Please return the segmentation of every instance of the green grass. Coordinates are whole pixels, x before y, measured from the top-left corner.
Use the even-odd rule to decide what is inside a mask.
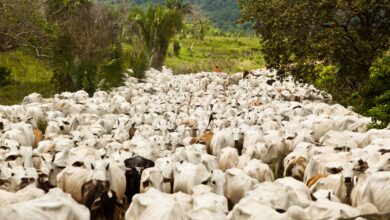
[[[10,105],[19,103],[22,101],[23,97],[31,93],[36,92],[40,93],[45,97],[51,97],[54,93],[54,87],[50,82],[52,75],[52,71],[47,67],[47,63],[36,58],[21,50],[4,53],[0,53],[0,66],[8,67],[12,71],[9,79],[10,83],[6,86],[0,87],[0,104],[5,105]]]
[[[181,45],[180,56],[174,56],[172,43],[170,46],[167,59],[166,59],[165,64],[167,67],[172,68],[175,74],[179,74],[192,73],[202,71],[212,71],[215,65],[219,65],[222,69],[223,72],[232,73],[240,72],[244,70],[249,70],[264,67],[265,63],[260,50],[260,43],[258,38],[254,38],[244,37],[238,38],[214,36],[207,36],[204,41],[196,40],[190,38],[184,39],[179,39]]]

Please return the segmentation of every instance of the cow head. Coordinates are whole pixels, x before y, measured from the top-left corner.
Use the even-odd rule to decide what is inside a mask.
[[[50,182],[50,178],[49,175],[43,172],[38,171],[38,181],[37,185],[38,187],[39,188],[43,190],[47,193],[50,189],[54,187]]]
[[[307,164],[307,162],[305,158],[300,156],[296,158],[294,158],[290,161],[286,170],[285,176],[291,176],[296,179],[302,181],[304,176],[305,171]]]
[[[126,190],[125,194],[127,198],[128,202],[131,202],[134,195],[140,192],[140,185],[141,177],[143,170],[149,167],[153,167],[154,166],[154,162],[150,160],[144,158],[140,156],[134,156],[136,157],[129,158],[124,161],[126,169],[126,174],[125,172],[126,180]]]
[[[86,205],[89,208],[91,208],[95,200],[100,197],[101,194],[105,191],[109,189],[110,185],[108,181],[91,180],[86,182],[82,185],[81,195],[82,197],[82,204]]]
[[[140,190],[140,192],[143,193],[147,191],[151,188],[155,188],[159,190],[161,190],[162,185],[164,180],[164,177],[161,170],[160,169],[155,167],[151,167],[146,169],[142,172]]]
[[[91,167],[93,171],[92,174],[92,179],[94,180],[105,181],[109,181],[110,179],[108,170],[110,165],[108,161],[106,160],[99,160],[94,163],[95,164],[91,163]]]

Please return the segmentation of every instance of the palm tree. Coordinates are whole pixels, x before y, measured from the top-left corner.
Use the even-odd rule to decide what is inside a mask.
[[[167,54],[168,47],[171,40],[180,30],[182,26],[182,22],[183,18],[181,11],[175,8],[171,9],[160,5],[152,6],[149,4],[147,9],[144,10],[138,7],[135,7],[131,10],[129,18],[135,24],[139,31],[140,36],[143,40],[143,47],[144,51],[148,58],[149,66],[160,70]]]

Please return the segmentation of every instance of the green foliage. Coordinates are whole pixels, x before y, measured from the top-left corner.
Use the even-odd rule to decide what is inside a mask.
[[[203,41],[206,35],[209,34],[214,35],[218,35],[219,30],[213,27],[213,25],[207,19],[201,18],[196,20],[195,20],[191,23],[187,23],[185,24],[183,29],[180,34],[180,37],[183,38],[190,37],[199,40]],[[214,33],[210,33],[210,30],[214,31]]]
[[[277,69],[281,77],[290,74],[300,80],[315,80],[317,73],[315,66],[318,64],[339,66],[334,87],[338,88],[340,97],[346,97],[359,90],[369,77],[369,69],[375,58],[381,56],[389,47],[390,27],[390,9],[383,1],[377,0],[371,1],[359,0],[355,1],[329,0],[321,1],[314,3],[308,0],[297,1],[277,0],[239,0],[243,15],[243,20],[254,22],[254,26],[260,35],[263,42],[263,51],[268,67]]]
[[[164,5],[168,8],[170,9],[174,9],[183,10],[188,7],[188,4],[184,3],[184,0],[165,0],[165,1]]]
[[[145,72],[149,67],[149,61],[148,57],[144,51],[141,51],[140,53],[136,55],[134,61],[132,65],[133,74],[131,75],[139,79],[143,79],[145,76]]]
[[[50,35],[47,23],[43,11],[44,5],[42,0],[31,1],[27,0],[2,0],[0,3],[0,52],[5,52],[22,48],[30,50],[36,57],[48,57],[47,52],[47,47],[45,47],[50,41]]]
[[[123,79],[123,72],[126,68],[127,59],[129,59],[128,55],[123,53],[122,47],[119,44],[112,52],[111,56],[109,59],[105,60],[101,66],[99,66],[98,74],[99,88],[104,90],[108,90],[113,87],[117,87],[122,85]]]
[[[37,127],[44,135],[46,130],[46,129],[48,125],[48,122],[45,120],[40,118],[41,119],[38,119],[37,123]]]
[[[47,62],[43,61],[32,55],[27,51],[19,49],[1,53],[0,54],[0,66],[8,68],[11,72],[8,78],[9,83],[0,87],[0,104],[14,104],[22,102],[23,97],[31,93],[36,92],[41,94],[45,97],[49,97],[54,94],[53,86],[49,83],[53,73],[47,66]]]
[[[369,128],[380,128],[378,129],[386,128],[388,125],[390,121],[390,105],[388,104],[384,105],[379,105],[370,109],[368,112],[368,113],[372,118],[372,123],[370,123]],[[388,97],[390,97],[390,94],[387,94]]]
[[[100,81],[102,89],[108,89],[112,86],[119,85],[122,80],[122,74],[125,68],[122,50],[119,41],[119,37],[121,29],[117,15],[103,7],[89,4],[81,4],[66,15],[66,19],[60,23],[61,31],[58,35],[54,44],[52,64],[54,69],[53,81],[57,91],[74,91],[83,89],[91,95],[95,92]]]
[[[177,40],[176,39],[173,43],[173,51],[175,55],[175,56],[179,56],[180,55],[181,45],[179,41]]]
[[[354,1],[330,0],[325,0],[314,3],[308,0],[297,1],[277,0],[239,0],[243,15],[242,20],[253,22],[254,26],[261,38],[263,46],[262,50],[268,68],[278,69],[279,76],[283,77],[290,74],[298,80],[313,83],[318,87],[331,93],[334,99],[346,105],[353,105],[355,110],[372,117],[373,121],[373,126],[382,127],[389,122],[389,103],[387,98],[390,84],[389,57],[379,59],[389,50],[390,40],[390,9],[387,1],[375,0],[371,1],[359,0]]]
[[[241,30],[243,29],[242,25],[237,24],[237,20],[238,20],[240,16],[240,12],[239,7],[236,0],[177,0],[151,0],[152,5],[160,4],[165,5],[169,8],[174,8],[179,9],[183,11],[187,14],[192,8],[196,7],[201,9],[206,17],[208,19],[219,28],[223,29],[224,31],[229,30]],[[135,0],[126,2],[129,9],[134,5],[140,6],[144,8],[148,7],[149,0]],[[121,4],[123,1],[109,0],[95,0],[95,1],[108,3],[111,4]]]
[[[218,27],[224,30],[231,30],[238,29],[238,26],[236,24],[240,16],[240,11],[236,0],[215,0],[211,1],[201,0],[190,0],[189,3],[197,5],[204,11],[206,16]]]
[[[146,10],[136,7],[133,8],[130,13],[129,18],[138,29],[139,36],[143,39],[143,51],[150,61],[150,65],[154,68],[159,69],[163,66],[164,61],[168,51],[168,47],[171,40],[180,30],[182,26],[182,16],[181,11],[174,9],[170,9],[160,5],[154,6],[149,5]],[[139,60],[144,60],[143,58]]]
[[[338,88],[333,85],[337,85],[337,79],[336,77],[339,70],[339,67],[335,65],[327,65],[319,64],[315,66],[315,77],[312,78],[314,79],[306,79],[306,81],[311,81],[318,88],[327,91],[332,94],[334,99],[339,100],[343,98],[336,95],[339,95]]]
[[[11,70],[5,67],[1,67],[0,65],[0,86],[3,86],[9,83],[9,79],[11,72]]]
[[[382,128],[386,127],[390,122],[390,56],[385,56],[384,58],[378,59],[374,62],[373,66],[370,69],[370,77],[367,83],[356,96],[359,104],[357,109],[362,112],[367,112],[370,117],[371,115],[373,122],[372,127]]]

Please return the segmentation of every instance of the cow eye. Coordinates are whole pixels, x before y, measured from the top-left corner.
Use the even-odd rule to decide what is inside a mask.
[[[217,183],[215,181],[211,181],[213,182],[211,183],[215,185]]]

